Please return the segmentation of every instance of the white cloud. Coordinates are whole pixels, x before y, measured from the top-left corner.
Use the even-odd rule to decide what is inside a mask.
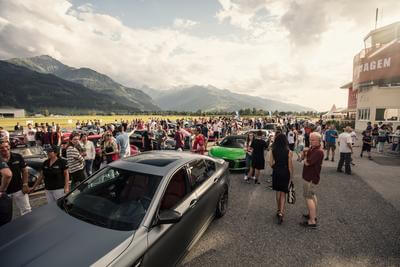
[[[199,37],[185,30],[201,23],[179,18],[174,21],[174,27],[168,26],[149,29],[129,28],[119,19],[106,14],[96,13],[90,4],[75,8],[67,0],[41,0],[36,1],[14,0],[0,2],[0,58],[25,57],[48,54],[74,67],[89,67],[106,74],[123,84],[139,87],[145,85],[162,89],[187,84],[211,85],[253,95],[266,96],[323,110],[329,109],[334,102],[338,106],[344,106],[346,102],[346,92],[338,88],[352,78],[352,58],[362,47],[362,38],[371,28],[367,22],[369,9],[362,10],[363,14],[351,15],[347,8],[356,9],[354,2],[365,3],[370,7],[374,4],[369,0],[362,1],[328,0],[311,20],[306,19],[316,11],[312,5],[315,0],[309,0],[298,2],[271,0],[219,0],[223,7],[216,16],[221,21],[228,21],[236,27],[243,29],[243,34],[238,34],[235,39],[228,40],[217,37]],[[385,4],[387,23],[399,20],[398,15]],[[394,6],[398,7],[397,0],[387,0]],[[312,22],[322,25],[307,25]]]
[[[180,29],[188,29],[193,28],[196,24],[197,26],[198,22],[186,19],[178,18],[176,18],[173,23],[174,27]]]

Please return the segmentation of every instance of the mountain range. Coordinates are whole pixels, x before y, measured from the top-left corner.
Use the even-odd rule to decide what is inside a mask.
[[[96,92],[82,85],[65,80],[51,74],[46,74],[30,70],[30,69],[3,61],[0,61],[0,106],[7,107],[23,108],[32,113],[40,112],[47,109],[50,113],[63,114],[79,114],[92,112],[96,112],[112,111],[120,113],[138,112],[140,110],[136,107],[131,106],[123,97],[108,95],[102,92]]]
[[[122,85],[107,76],[89,68],[77,68],[71,67],[47,55],[28,58],[15,58],[0,62],[0,93],[1,97],[0,106],[10,106],[18,108],[24,108],[29,112],[37,112],[47,109],[54,113],[68,114],[90,112],[88,111],[128,113],[143,111],[156,111],[160,110],[181,111],[232,111],[249,108],[253,108],[274,111],[313,111],[313,109],[294,104],[285,103],[264,98],[235,93],[225,89],[221,89],[211,86],[186,86],[165,90],[160,90],[144,87],[140,90]]]
[[[189,111],[195,111],[199,110],[206,111],[235,111],[247,108],[253,108],[272,111],[293,111],[297,112],[308,111],[314,111],[314,109],[294,104],[286,103],[269,99],[242,94],[235,93],[225,89],[221,89],[211,86],[189,86],[166,90],[156,90],[151,88],[145,87],[141,89],[148,94],[153,96],[154,102],[164,110]]]
[[[52,74],[62,79],[79,84],[96,92],[104,94],[113,97],[119,97],[123,104],[130,106],[136,110],[145,111],[152,111],[161,110],[158,106],[154,104],[152,98],[140,90],[133,88],[126,87],[116,82],[107,76],[97,72],[89,68],[75,68],[68,66],[53,58],[46,55],[30,58],[14,58],[7,61],[7,62],[24,67],[37,72],[45,74]]]

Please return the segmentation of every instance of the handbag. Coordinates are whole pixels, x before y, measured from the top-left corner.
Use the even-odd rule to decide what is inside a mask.
[[[293,182],[291,182],[289,186],[289,191],[287,195],[287,200],[288,204],[295,204],[296,200],[295,190]]]

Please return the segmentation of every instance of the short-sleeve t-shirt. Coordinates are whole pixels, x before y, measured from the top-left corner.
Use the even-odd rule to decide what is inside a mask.
[[[260,139],[254,139],[250,147],[253,148],[253,152],[252,153],[253,159],[264,159],[264,151],[267,147],[267,143],[264,140]]]
[[[337,131],[335,130],[331,130],[331,129],[325,132],[325,141],[329,143],[336,143],[336,139],[338,135]]]
[[[349,143],[351,146],[352,142],[352,139],[350,133],[344,132],[340,134],[338,140],[340,144],[339,148],[339,152],[342,153],[351,153],[351,150],[348,145]]]
[[[7,163],[2,160],[0,160],[0,169],[7,168],[8,168],[8,167]]]
[[[12,178],[9,185],[7,189],[7,194],[11,194],[20,191],[22,188],[23,183],[22,178],[22,169],[27,167],[27,165],[22,156],[18,154],[14,153],[10,153],[10,158],[7,164],[9,167],[12,173]]]
[[[27,141],[31,142],[35,141],[36,130],[32,128],[33,129],[29,129],[29,128],[25,130],[24,131],[24,135],[26,135]]]
[[[65,182],[64,171],[68,169],[68,166],[67,161],[61,158],[58,158],[50,167],[50,159],[46,160],[43,164],[42,168],[44,179],[45,189],[48,190],[55,190],[64,188]]]

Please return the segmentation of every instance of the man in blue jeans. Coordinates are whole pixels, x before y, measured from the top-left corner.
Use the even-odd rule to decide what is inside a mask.
[[[343,163],[345,166],[345,173],[350,175],[351,173],[351,165],[350,167],[351,161],[351,154],[353,153],[352,144],[352,139],[350,134],[352,130],[349,126],[347,126],[344,132],[340,134],[338,139],[339,145],[340,158],[339,163],[337,169],[338,172],[342,172]]]

